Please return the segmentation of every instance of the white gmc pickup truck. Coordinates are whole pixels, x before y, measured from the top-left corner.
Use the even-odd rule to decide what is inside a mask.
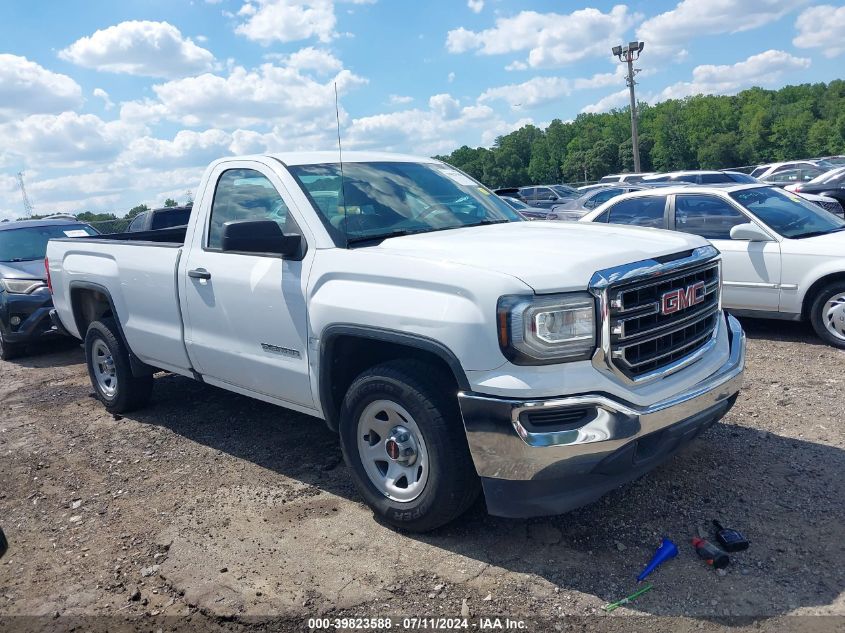
[[[720,253],[698,236],[628,227],[524,222],[494,194],[461,172],[433,159],[374,153],[345,154],[299,153],[220,159],[206,170],[187,227],[118,235],[50,240],[47,266],[55,303],[54,322],[83,341],[94,391],[110,412],[123,412],[147,403],[156,371],[168,371],[320,418],[338,432],[345,460],[362,498],[386,521],[409,530],[426,531],[458,517],[482,491],[490,514],[514,517],[561,513],[589,502],[653,468],[723,416],[737,399],[744,367],[745,337],[737,321],[721,312]]]

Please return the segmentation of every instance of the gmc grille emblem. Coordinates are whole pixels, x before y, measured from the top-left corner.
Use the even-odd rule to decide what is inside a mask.
[[[698,282],[681,289],[674,290],[664,293],[661,297],[661,314],[668,315],[698,304],[704,301],[705,295],[705,282]]]

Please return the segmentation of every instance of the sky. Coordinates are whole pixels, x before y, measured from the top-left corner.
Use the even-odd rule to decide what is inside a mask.
[[[4,3],[0,32],[0,219],[25,215],[16,174],[22,171],[35,213],[109,211],[121,215],[137,204],[160,206],[168,196],[183,202],[196,187],[207,162],[224,155],[337,148],[336,87],[343,149],[368,149],[428,155],[447,153],[462,145],[491,146],[496,137],[530,123],[543,127],[556,118],[568,121],[583,112],[599,112],[628,105],[622,65],[610,54],[611,47],[637,38],[646,42],[639,64],[638,99],[649,103],[696,94],[732,94],[752,86],[774,87],[842,78],[845,61],[845,3],[789,0],[635,0],[627,4],[538,0],[73,0]]]

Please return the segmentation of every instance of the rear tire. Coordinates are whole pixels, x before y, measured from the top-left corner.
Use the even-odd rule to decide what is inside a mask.
[[[132,374],[128,350],[121,340],[117,324],[112,318],[104,318],[89,324],[84,343],[89,376],[97,398],[102,402],[108,411],[115,414],[127,412],[142,407],[150,400],[153,384],[152,375],[137,377]]]
[[[468,447],[454,392],[456,388],[437,379],[437,370],[419,361],[399,360],[382,363],[364,372],[349,387],[341,407],[339,428],[342,451],[357,489],[376,515],[395,527],[414,532],[425,532],[446,524],[465,512],[477,497],[480,487]],[[391,438],[397,438],[400,443],[389,444]],[[393,450],[399,459],[391,459]]]
[[[845,349],[845,281],[841,280],[832,282],[818,291],[811,305],[809,316],[811,324],[819,337],[830,345]]]
[[[1,331],[0,333],[0,360],[6,361],[11,360],[20,356],[25,352],[26,347],[24,344],[16,343],[10,343],[5,340]]]

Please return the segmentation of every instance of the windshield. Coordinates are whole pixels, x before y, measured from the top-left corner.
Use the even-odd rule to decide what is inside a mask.
[[[550,188],[557,193],[560,197],[567,197],[574,198],[579,196],[582,194],[577,189],[570,187],[566,185],[552,185]]]
[[[97,235],[96,231],[90,226],[83,224],[63,224],[0,230],[0,261],[9,262],[40,260],[45,258],[47,243],[51,238],[80,237]]]
[[[796,195],[771,187],[759,187],[732,192],[730,196],[766,224],[782,236],[789,238],[802,238],[829,233],[845,229],[845,222],[831,213]]]
[[[341,169],[338,163],[289,166],[289,170],[309,197],[337,246],[394,236],[521,220],[520,216],[496,195],[454,168],[439,163],[370,162],[343,164],[343,187],[341,192]]]

